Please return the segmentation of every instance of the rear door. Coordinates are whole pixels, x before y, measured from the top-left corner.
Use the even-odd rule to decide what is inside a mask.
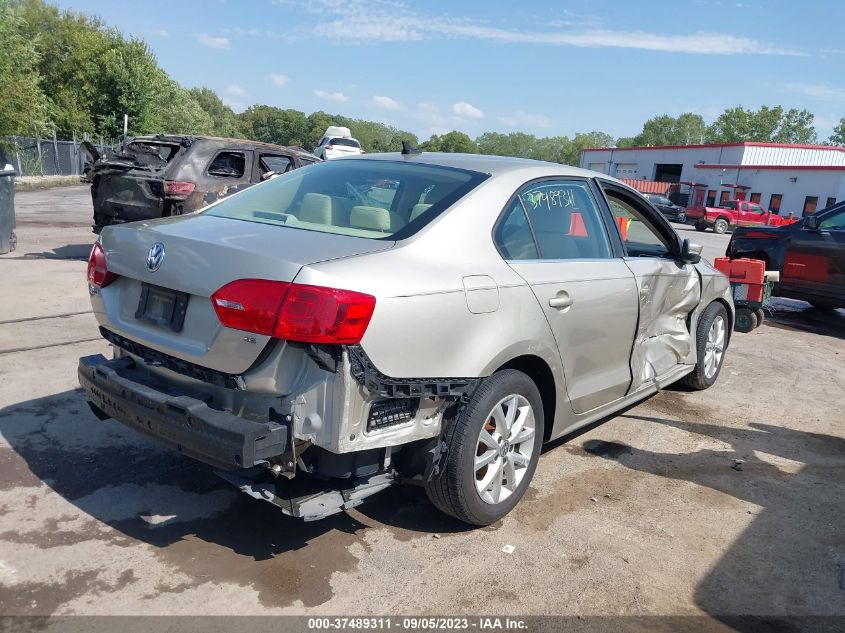
[[[610,182],[602,181],[602,186],[612,213],[619,227],[625,252],[624,262],[634,275],[638,294],[638,323],[631,357],[632,391],[650,381],[668,376],[685,362],[692,348],[692,338],[688,326],[688,314],[699,304],[701,291],[699,275],[692,264],[679,264],[680,239],[671,226],[637,195]]]
[[[630,355],[637,319],[637,289],[632,272],[613,248],[594,193],[588,181],[573,179],[547,179],[528,183],[514,195],[497,226],[495,235],[498,248],[509,264],[530,286],[549,323],[560,352],[571,406],[576,413],[582,413],[624,396],[631,384]]]

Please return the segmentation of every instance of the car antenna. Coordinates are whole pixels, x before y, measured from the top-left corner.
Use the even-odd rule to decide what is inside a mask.
[[[421,150],[415,147],[407,140],[402,140],[402,148],[401,155],[415,155],[423,153]]]

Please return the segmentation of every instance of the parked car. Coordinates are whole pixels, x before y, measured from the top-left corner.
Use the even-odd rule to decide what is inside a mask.
[[[682,206],[675,204],[667,197],[657,194],[647,193],[643,196],[656,207],[668,220],[680,223],[682,224],[686,222],[686,209]]]
[[[78,378],[96,415],[113,418],[221,471],[223,477],[255,497],[273,502],[288,514],[313,519],[349,508],[390,484],[420,483],[438,508],[470,524],[487,525],[506,515],[524,494],[539,461],[541,444],[608,416],[679,380],[694,389],[706,389],[716,382],[729,341],[734,312],[728,279],[699,258],[700,248],[680,238],[663,217],[634,190],[602,174],[556,164],[500,157],[408,151],[317,163],[227,197],[194,215],[105,228],[91,253],[87,272],[93,311],[115,354],[111,361],[99,355],[80,358]]]
[[[782,218],[778,213],[766,210],[756,203],[740,200],[730,200],[722,203],[717,207],[689,207],[686,211],[687,218],[693,222],[697,231],[705,231],[709,226],[715,233],[722,234],[733,228],[744,226],[781,226],[797,221],[793,218]]]
[[[766,270],[776,270],[780,272],[780,280],[773,287],[773,295],[803,300],[820,307],[845,307],[845,203],[840,203],[794,223],[779,227],[739,228],[734,232],[728,245],[726,255],[732,259],[746,257],[766,261]]]
[[[351,132],[348,127],[329,126],[313,153],[318,157],[324,160],[327,160],[349,156],[356,156],[365,153],[359,141],[351,136]]]
[[[94,210],[93,231],[98,234],[107,225],[192,213],[221,198],[271,177],[317,161],[316,157],[304,150],[245,140],[177,135],[138,136],[125,144],[116,152],[103,155],[90,143],[82,143],[82,149],[91,165],[84,177],[90,181]]]

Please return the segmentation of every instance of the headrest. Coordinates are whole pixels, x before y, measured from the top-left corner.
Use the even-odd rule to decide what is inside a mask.
[[[354,206],[351,211],[350,216],[350,225],[354,228],[387,232],[394,230],[394,224],[391,212],[386,209],[380,207],[362,206]]]
[[[332,225],[332,201],[329,195],[314,193],[307,193],[303,198],[300,208],[299,217],[301,221],[328,225]]]

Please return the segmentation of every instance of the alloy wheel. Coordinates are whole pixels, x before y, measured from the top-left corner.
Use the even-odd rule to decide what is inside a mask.
[[[704,371],[705,375],[708,379],[713,378],[721,364],[724,352],[726,333],[725,322],[723,316],[717,316],[712,323],[708,332],[704,358]]]
[[[476,489],[482,501],[491,504],[501,503],[517,490],[528,469],[536,440],[536,425],[534,412],[528,400],[523,395],[511,394],[500,400],[488,415],[479,434],[474,462],[474,476]]]

